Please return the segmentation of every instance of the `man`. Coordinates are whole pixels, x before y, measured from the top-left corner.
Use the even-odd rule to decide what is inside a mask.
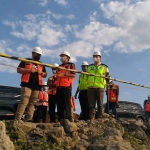
[[[57,67],[60,66],[56,63],[52,66],[56,67],[56,68],[52,68],[52,70],[53,76],[50,76],[47,81],[47,84],[49,88],[48,87],[49,101],[49,110],[50,122],[55,122],[56,121],[55,118],[56,120],[55,115],[56,101],[56,77],[55,77]]]
[[[82,114],[83,120],[88,120],[89,116],[89,109],[88,111],[89,107],[88,103],[87,88],[87,75],[83,74],[79,75],[79,83],[74,97],[76,98],[74,99],[77,99],[77,95],[79,91],[79,100]],[[83,72],[87,72],[88,64],[86,61],[83,61],[81,67]]]
[[[42,122],[45,123],[46,121],[47,110],[48,102],[48,98],[47,87],[46,89],[47,85],[47,82],[43,82],[41,91],[39,92],[39,96],[36,104],[37,108],[37,116],[38,122]]]
[[[59,122],[62,119],[67,119],[71,121],[71,107],[70,102],[71,92],[73,81],[75,77],[75,73],[70,71],[67,71],[62,69],[58,69],[56,75],[57,80],[56,82],[57,88],[56,97],[57,101],[58,117]],[[75,64],[70,62],[69,63],[70,57],[70,53],[66,51],[65,51],[60,54],[60,59],[62,63],[60,66],[60,67],[68,69],[75,69]]]
[[[26,108],[27,107],[27,112],[26,121],[27,121],[31,122],[32,120],[33,115],[34,111],[34,107],[36,102],[38,98],[39,92],[41,90],[42,82],[42,78],[47,76],[46,70],[44,66],[38,65],[34,63],[21,62],[18,67],[17,70],[18,73],[22,74],[21,79],[21,100],[18,106],[15,118],[16,120],[20,120],[22,117]],[[42,49],[39,47],[35,47],[32,51],[32,58],[28,60],[38,61],[38,63],[40,59],[42,54]],[[27,106],[28,105],[28,108]]]
[[[112,109],[112,113],[115,117],[116,120],[117,118],[117,114],[116,107],[118,104],[119,89],[119,86],[113,83],[113,80],[110,80],[108,86],[107,90],[106,91],[107,99],[107,103],[106,103],[104,112],[108,114],[109,114],[109,110]]]
[[[150,128],[150,95],[148,95],[148,100],[145,100],[144,102],[144,106],[145,116],[149,126]]]
[[[88,85],[88,92],[89,110],[89,114],[90,120],[94,120],[95,118],[95,107],[97,101],[97,116],[98,118],[102,118],[103,112],[103,104],[104,90],[106,83],[106,79],[101,77],[98,77],[90,75],[88,77],[87,87]],[[89,65],[88,68],[88,73],[89,73],[100,76],[107,77],[109,76],[109,72],[108,67],[107,65],[101,63],[101,53],[99,51],[95,51],[93,54],[93,57],[94,63]]]

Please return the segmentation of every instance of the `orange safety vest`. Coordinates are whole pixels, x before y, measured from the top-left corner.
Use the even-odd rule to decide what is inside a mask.
[[[30,73],[24,73],[26,74],[22,74],[21,78],[21,82],[25,82],[28,83],[30,77]],[[33,63],[25,63],[25,68],[31,70],[33,65]],[[38,79],[39,85],[42,85],[42,77],[39,73],[38,75]],[[37,65],[37,69],[40,71],[44,70],[43,69],[43,66],[39,65]]]
[[[72,87],[72,86],[74,79],[73,77],[69,77],[65,76],[67,77],[64,76],[62,77],[58,77],[56,81],[56,86],[59,87]],[[67,69],[71,69],[71,66],[75,64],[69,62],[66,64],[61,64],[60,67],[63,67]],[[66,74],[67,71],[65,70],[57,70],[57,74],[62,73],[62,74]]]
[[[75,112],[75,105],[73,96],[72,95],[70,99],[71,109],[72,107]]]
[[[48,106],[48,93],[45,91],[40,91],[39,94],[38,100],[36,104],[38,106],[43,106],[41,105],[45,106]]]
[[[150,101],[147,101],[145,106],[145,110],[146,112],[150,112]]]
[[[56,88],[48,88],[48,91],[47,91],[49,95],[56,95]],[[56,83],[56,81],[52,75],[51,77],[49,77],[50,82],[54,84]]]
[[[117,101],[117,97],[119,93],[118,92],[118,85],[113,84],[110,86],[109,84],[108,89],[108,98],[110,102],[116,102]]]

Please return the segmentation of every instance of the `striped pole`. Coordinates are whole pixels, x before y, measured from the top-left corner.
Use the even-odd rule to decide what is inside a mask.
[[[136,83],[131,82],[127,81],[114,78],[107,77],[93,74],[86,72],[76,70],[72,69],[68,69],[63,67],[58,66],[60,67],[56,67],[51,64],[48,64],[36,61],[25,59],[27,58],[22,58],[14,56],[11,56],[7,54],[1,53],[0,52],[0,57],[8,58],[10,59],[26,62],[33,63],[44,66],[52,68],[57,68],[63,70],[65,70],[81,74],[85,74],[86,75],[98,77],[102,78],[109,79],[119,82],[128,84],[141,87],[150,89],[150,86],[147,86]]]

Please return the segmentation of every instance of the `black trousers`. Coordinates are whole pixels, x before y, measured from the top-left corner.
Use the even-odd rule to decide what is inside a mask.
[[[37,117],[38,121],[42,119],[42,123],[43,121],[45,124],[46,120],[47,108],[47,106],[37,106]]]
[[[55,115],[56,101],[56,95],[49,95],[49,110],[50,122],[55,122]]]
[[[58,86],[56,94],[57,107],[58,115],[58,121],[60,121],[62,119],[67,119],[71,120],[71,107],[70,103],[71,93],[71,89],[69,88],[64,88],[66,87],[60,88]]]
[[[79,100],[81,108],[81,110],[83,118],[81,119],[85,120],[88,120],[89,118],[89,108],[88,101],[87,90],[81,90],[79,93]]]

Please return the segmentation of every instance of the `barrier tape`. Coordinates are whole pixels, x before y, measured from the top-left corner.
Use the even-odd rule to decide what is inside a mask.
[[[147,86],[136,83],[131,82],[127,81],[114,78],[102,76],[93,74],[86,72],[76,70],[72,69],[68,69],[63,67],[58,66],[60,67],[56,67],[51,64],[48,64],[36,61],[30,60],[27,59],[14,56],[11,56],[7,54],[1,53],[0,52],[0,57],[8,58],[10,59],[26,62],[33,63],[44,66],[52,68],[57,68],[57,69],[70,71],[75,73],[84,74],[86,75],[98,77],[107,79],[111,79],[111,80],[119,82],[128,84],[141,87],[150,89],[150,86]]]

